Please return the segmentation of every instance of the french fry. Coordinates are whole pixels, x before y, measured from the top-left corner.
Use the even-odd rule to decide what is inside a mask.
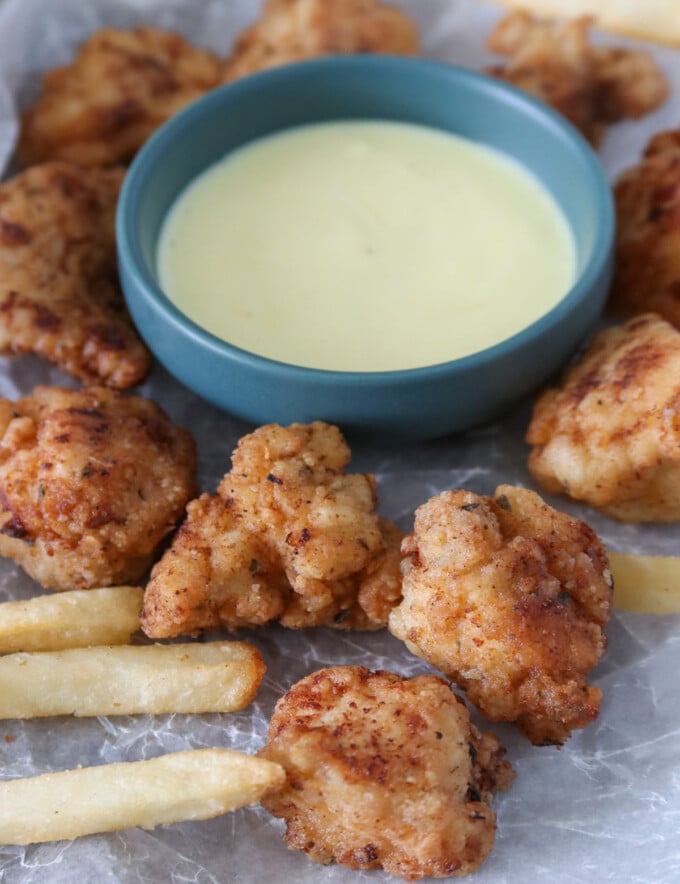
[[[128,643],[132,635],[139,627],[139,618],[143,597],[143,589],[136,587],[112,587],[89,590],[76,590],[40,596],[26,601],[11,601],[0,604],[0,654],[13,653],[20,651],[50,651],[94,645],[112,645]]]
[[[607,552],[614,581],[614,607],[620,609],[638,613],[661,614],[680,613],[680,558],[670,557],[631,555]]]
[[[673,45],[680,45],[680,9],[676,0],[604,0],[497,0],[504,5],[551,18],[574,18],[582,16],[591,16],[596,26],[635,38]]]
[[[97,647],[38,653],[19,653],[0,657],[0,719],[14,718],[18,719],[70,714],[77,716],[182,713],[226,712],[241,709],[255,696],[266,668],[257,649],[244,642],[212,642],[168,645]]]
[[[64,839],[140,826],[147,829],[180,821],[208,819],[258,801],[266,791],[283,783],[286,774],[280,765],[235,751],[222,749],[201,749],[172,753],[145,761],[108,764],[0,782],[0,845],[25,844]]]

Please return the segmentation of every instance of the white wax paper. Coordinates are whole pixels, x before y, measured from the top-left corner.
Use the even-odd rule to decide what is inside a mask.
[[[499,834],[491,856],[470,881],[476,884],[589,884],[595,882],[670,884],[680,881],[680,776],[676,762],[680,732],[680,616],[644,616],[616,612],[608,629],[609,648],[593,679],[605,692],[598,722],[575,734],[562,749],[533,747],[510,726],[485,725],[503,738],[518,776],[510,791],[495,798]],[[322,666],[345,663],[387,668],[409,676],[429,669],[387,633],[339,633],[328,630],[288,631],[275,627],[242,634],[261,648],[269,670],[257,699],[246,711],[229,715],[138,717],[0,722],[0,778],[13,778],[81,765],[141,759],[191,747],[222,746],[253,752],[262,746],[273,704],[297,679]],[[334,866],[324,868],[285,848],[280,836],[282,825],[257,806],[210,821],[178,825],[151,832],[136,830],[26,848],[0,848],[0,880],[9,884],[88,882],[325,882],[387,881],[384,872],[361,873]],[[35,96],[40,71],[68,61],[78,43],[97,27],[148,24],[181,31],[194,41],[226,54],[237,31],[257,16],[258,0],[3,0],[0,10],[0,163],[9,160],[17,124],[13,108]],[[531,486],[523,437],[531,409],[528,402],[504,420],[465,435],[421,444],[353,442],[354,469],[378,474],[382,512],[409,530],[414,508],[439,490],[461,487],[489,494],[500,481]],[[478,68],[487,61],[482,42],[502,10],[474,0],[404,0],[402,4],[421,25],[425,56]],[[239,437],[252,428],[203,403],[157,367],[141,392],[159,402],[173,418],[192,429],[198,441],[200,485],[211,492],[229,465],[229,456]],[[680,122],[680,50],[653,49],[677,90],[662,109],[640,121],[614,126],[601,150],[601,158],[611,176],[636,161],[649,134]],[[588,520],[612,549],[657,554],[678,553],[677,526],[621,526],[585,508],[553,498],[552,503]],[[17,397],[38,383],[75,383],[35,357],[0,361],[0,395]],[[0,599],[29,598],[41,589],[9,561],[0,561]]]

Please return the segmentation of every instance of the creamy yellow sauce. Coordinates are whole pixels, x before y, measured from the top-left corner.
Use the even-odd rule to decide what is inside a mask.
[[[305,126],[269,136],[230,154],[203,173],[181,193],[165,219],[159,242],[158,270],[162,288],[179,309],[205,329],[240,348],[284,362],[323,369],[369,371],[404,369],[436,364],[477,352],[512,336],[549,311],[568,292],[575,275],[575,245],[567,222],[553,198],[528,172],[502,154],[462,138],[427,127],[392,122],[344,121]]]

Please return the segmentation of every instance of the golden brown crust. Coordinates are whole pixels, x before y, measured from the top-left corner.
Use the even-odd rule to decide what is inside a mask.
[[[580,359],[568,369],[560,387],[546,390],[536,401],[526,440],[534,447],[529,458],[529,470],[548,492],[565,493],[577,500],[583,500],[612,517],[627,522],[653,521],[671,522],[680,520],[680,333],[659,317],[648,313],[600,333]]]
[[[611,605],[611,580],[604,548],[592,530],[579,520],[554,510],[529,490],[504,485],[497,488],[493,499],[464,491],[450,491],[433,498],[416,511],[414,530],[403,542],[403,602],[390,614],[389,629],[415,653],[430,662],[465,690],[469,699],[492,721],[514,721],[534,744],[561,744],[574,728],[582,728],[597,716],[601,693],[585,681],[605,650],[605,628]]]
[[[416,55],[419,49],[419,39],[416,25],[406,14],[394,6],[374,0],[268,0],[259,20],[238,37],[233,50],[225,64],[223,78],[225,82],[275,66],[332,54],[377,53]]]
[[[401,545],[404,535],[400,529],[386,518],[379,518],[379,525],[384,543],[384,552],[375,558],[361,582],[357,597],[360,609],[367,615],[370,622],[386,625],[390,612],[401,599]]]
[[[40,387],[16,402],[0,398],[0,554],[12,558],[46,588],[61,590],[120,584],[137,580],[145,572],[160,541],[173,527],[194,489],[194,443],[187,432],[175,427],[157,405],[140,397],[129,397],[100,386],[75,391],[54,387]]]
[[[623,173],[614,187],[617,215],[615,271],[610,301],[613,308],[626,313],[656,312],[680,329],[680,131],[661,132],[650,140],[640,163]]]
[[[582,17],[559,23],[535,18],[526,12],[514,11],[501,20],[488,38],[487,47],[492,52],[509,57],[507,63],[490,68],[488,72],[526,91],[550,105],[561,113],[595,145],[599,143],[607,125],[629,117],[637,118],[659,106],[668,97],[669,85],[649,53],[625,48],[594,47],[589,44],[590,18]]]
[[[83,166],[109,166],[128,162],[156,129],[180,109],[219,83],[220,61],[211,53],[193,46],[180,36],[151,27],[141,27],[134,30],[103,29],[96,32],[82,45],[72,63],[47,73],[44,78],[42,93],[35,104],[23,115],[19,154],[24,165],[59,158]]]
[[[275,619],[290,628],[325,625],[343,629],[375,629],[385,625],[388,610],[398,598],[400,578],[396,548],[402,536],[397,528],[376,515],[375,479],[371,476],[344,473],[351,454],[338,428],[318,421],[309,425],[268,425],[241,439],[216,495],[205,495],[189,506],[187,518],[170,548],[154,569],[146,593],[141,626],[151,638],[169,637],[219,625],[232,629],[260,625]]]
[[[31,168],[0,185],[0,351],[4,354],[35,352],[84,382],[101,382],[117,388],[127,388],[140,382],[149,369],[150,356],[131,323],[118,283],[115,237],[115,211],[123,170],[85,170],[63,163],[49,163]]]
[[[480,733],[470,722],[467,710],[442,679],[429,675],[406,680],[387,671],[371,672],[361,666],[341,666],[318,671],[301,680],[278,702],[270,724],[268,743],[259,755],[284,766],[287,774],[286,786],[265,797],[262,805],[287,823],[286,840],[291,848],[303,850],[311,859],[323,863],[336,862],[353,869],[381,868],[406,880],[467,874],[479,866],[492,848],[495,834],[495,815],[488,805],[493,790],[508,788],[514,776],[501,744],[492,734]]]
[[[204,495],[188,504],[186,518],[160,562],[155,567],[145,593],[142,615],[142,627],[146,633],[156,638],[192,634],[203,628],[228,624],[232,629],[262,625],[279,617],[285,608],[291,593],[280,565],[277,567],[267,548],[258,535],[250,535],[242,529],[240,514],[225,503],[219,495]]]

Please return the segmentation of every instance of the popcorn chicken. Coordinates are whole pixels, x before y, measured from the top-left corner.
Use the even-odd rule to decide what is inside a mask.
[[[619,0],[497,0],[508,7],[518,7],[550,17],[569,17],[586,15],[592,18],[595,25],[599,28],[622,34],[628,37],[676,46],[680,45],[680,18],[678,14],[677,0],[650,0],[646,2]]]
[[[79,379],[123,389],[139,383],[149,370],[150,356],[132,324],[118,283],[115,235],[115,211],[123,170],[89,170],[56,161],[31,168],[0,185],[0,352],[7,355],[34,352]]]
[[[658,316],[647,314],[600,333],[579,361],[568,369],[560,387],[546,390],[537,400],[526,440],[534,447],[529,458],[529,470],[546,491],[565,494],[582,501],[623,522],[671,522],[680,520],[680,333]]]
[[[275,66],[333,54],[378,53],[413,55],[418,54],[419,40],[416,25],[406,14],[396,7],[374,0],[268,0],[260,19],[238,37],[231,55],[225,63],[224,80],[228,81]]]
[[[487,47],[491,52],[508,56],[507,63],[489,68],[488,73],[505,80],[537,97],[561,113],[595,145],[599,143],[608,125],[629,117],[637,118],[653,110],[666,100],[669,93],[668,83],[651,56],[642,51],[604,46],[592,46],[589,42],[590,19],[586,16],[559,23],[538,19],[523,11],[516,11],[501,20],[488,38]]]
[[[72,64],[45,73],[42,92],[37,101],[23,116],[19,153],[21,161],[26,165],[52,159],[61,159],[84,166],[109,166],[128,162],[159,126],[189,103],[217,85],[220,77],[220,63],[213,53],[193,46],[181,36],[151,27],[139,27],[132,31],[108,28],[97,31],[82,44]]]
[[[158,544],[173,527],[194,489],[195,454],[193,441],[187,432],[175,426],[156,404],[140,397],[128,397],[100,386],[76,390],[42,386],[15,402],[0,398],[0,554],[13,559],[46,588],[59,590],[91,588],[137,580],[148,568]]]
[[[277,704],[270,725],[268,742],[259,756],[282,765],[287,773],[286,785],[265,795],[261,804],[287,824],[285,839],[291,849],[303,850],[314,862],[336,862],[353,869],[379,868],[410,881],[470,873],[482,863],[494,844],[496,816],[488,804],[492,790],[508,788],[514,776],[501,744],[492,734],[479,732],[470,722],[467,710],[442,679],[429,675],[406,679],[386,671],[370,672],[361,666],[340,666],[315,672],[298,682]]]
[[[611,578],[604,549],[593,531],[582,522],[550,508],[532,491],[502,484],[491,498],[460,490],[441,493],[417,509],[413,533],[403,540],[403,602],[389,614],[389,631],[404,641],[411,651],[435,666],[466,692],[468,698],[491,721],[512,721],[536,745],[561,744],[574,728],[583,728],[597,716],[602,691],[587,684],[587,676],[605,651],[605,627],[611,609]]]
[[[610,307],[625,313],[643,313],[652,310],[680,329],[680,130],[661,132],[650,140],[640,163],[623,173],[614,187],[617,216],[615,271],[610,300]]]
[[[189,505],[186,519],[168,551],[154,569],[145,596],[141,627],[151,638],[170,637],[220,625],[230,629],[260,625],[275,619],[290,628],[324,625],[345,629],[375,629],[384,626],[389,608],[398,600],[400,591],[398,547],[402,536],[397,527],[377,516],[374,476],[344,473],[351,455],[338,428],[316,421],[309,425],[268,425],[241,439],[232,459],[232,470],[223,478],[216,495],[205,494]]]

